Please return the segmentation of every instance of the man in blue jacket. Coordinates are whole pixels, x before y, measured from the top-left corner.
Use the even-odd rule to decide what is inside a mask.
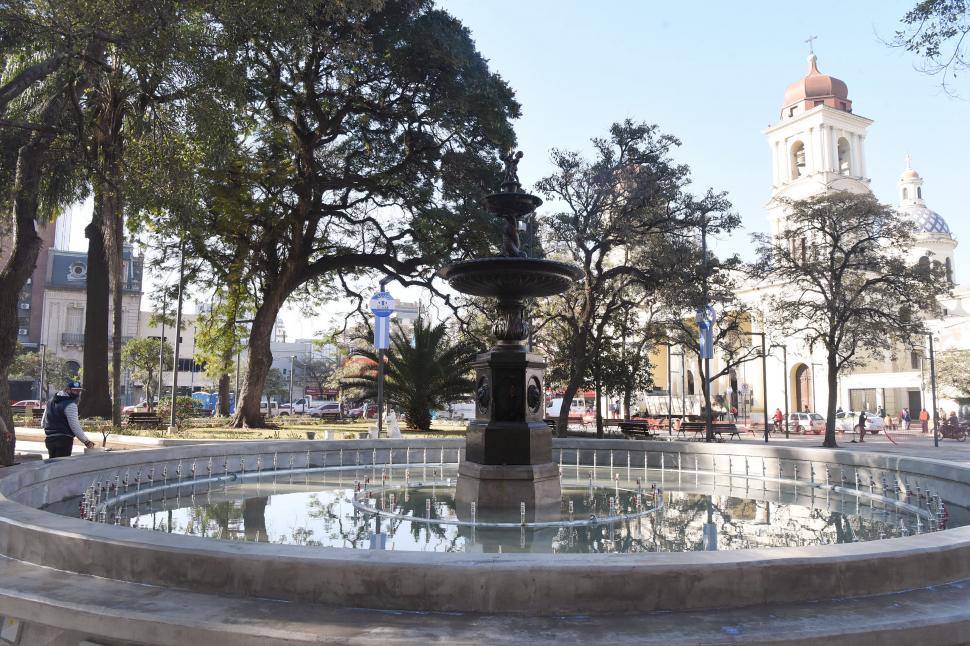
[[[79,422],[77,400],[82,391],[81,383],[75,380],[68,380],[65,389],[56,393],[47,404],[41,423],[45,431],[45,442],[50,458],[71,456],[75,436],[88,448],[95,446],[94,442],[90,440],[83,430]]]

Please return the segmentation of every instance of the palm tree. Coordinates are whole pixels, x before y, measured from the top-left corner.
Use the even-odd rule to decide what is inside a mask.
[[[384,395],[387,402],[404,411],[408,429],[428,431],[431,424],[430,411],[466,397],[473,392],[474,382],[469,375],[469,363],[475,353],[475,347],[464,341],[451,341],[444,322],[433,326],[420,317],[414,321],[413,334],[408,335],[399,322],[395,321],[395,328],[392,332],[390,346],[386,353]],[[377,368],[371,368],[358,377],[344,379],[344,387],[358,389],[363,397],[376,398],[377,386]],[[377,351],[367,349],[359,353],[377,363]]]

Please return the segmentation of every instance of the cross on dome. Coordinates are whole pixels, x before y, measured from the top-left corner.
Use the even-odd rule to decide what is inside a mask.
[[[809,38],[804,41],[805,42],[810,45],[809,46],[810,50],[810,54],[814,54],[813,45],[813,41],[817,39],[819,37],[815,36],[810,36]]]

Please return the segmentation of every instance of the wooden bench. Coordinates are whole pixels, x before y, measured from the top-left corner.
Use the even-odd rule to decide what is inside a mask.
[[[626,437],[648,439],[655,437],[652,431],[650,422],[645,420],[624,420],[615,425],[619,428],[621,434]]]
[[[693,433],[693,439],[701,439],[701,436],[706,437],[706,422],[688,421],[683,421],[676,435],[687,437],[687,433]],[[731,437],[736,437],[740,440],[740,431],[735,423],[727,422],[713,422],[712,432],[719,441],[723,441],[725,432]]]
[[[161,417],[154,412],[134,412],[127,414],[124,425],[128,427],[159,428],[162,424]]]

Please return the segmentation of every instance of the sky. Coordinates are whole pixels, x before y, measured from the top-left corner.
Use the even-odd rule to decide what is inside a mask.
[[[743,229],[718,242],[715,250],[751,259],[750,233],[767,231],[766,203],[770,194],[771,169],[769,149],[761,130],[778,121],[785,87],[807,74],[808,37],[813,36],[820,71],[846,81],[854,113],[873,119],[866,141],[867,169],[875,195],[885,203],[897,202],[896,186],[907,153],[924,180],[923,193],[928,207],[944,216],[956,239],[970,241],[970,220],[960,195],[970,171],[970,77],[955,85],[965,98],[954,98],[940,88],[940,79],[918,71],[919,60],[910,53],[886,45],[914,0],[816,1],[799,3],[761,2],[682,2],[546,0],[439,0],[440,5],[466,24],[484,57],[515,91],[524,113],[514,125],[524,157],[519,166],[519,178],[528,186],[550,172],[549,151],[554,148],[588,151],[590,138],[605,135],[611,123],[628,118],[653,123],[683,141],[674,158],[691,166],[695,192],[702,193],[707,187],[726,192],[742,218]],[[310,336],[327,325],[324,317],[308,318],[288,309],[283,315],[289,338]],[[970,281],[970,256],[959,246],[955,266],[957,283]],[[75,223],[73,232],[85,248],[81,224]],[[394,295],[414,299],[417,294]]]

